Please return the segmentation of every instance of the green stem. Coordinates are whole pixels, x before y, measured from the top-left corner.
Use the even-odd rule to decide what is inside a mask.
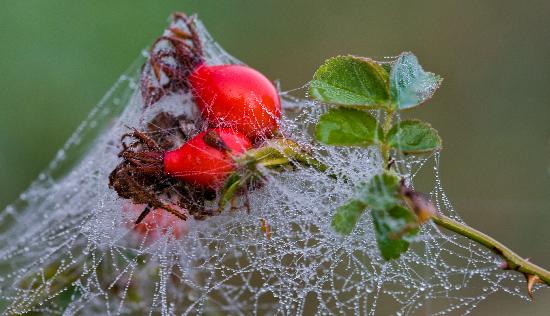
[[[382,125],[382,129],[384,134],[384,141],[386,138],[388,133],[391,128],[395,112],[390,108],[386,113],[386,116]],[[384,165],[384,169],[388,165],[390,156],[390,147],[388,146],[383,142],[381,143],[380,144],[380,149],[383,157]]]
[[[531,275],[538,276],[545,284],[550,285],[550,272],[523,258],[495,239],[475,229],[443,215],[438,214],[432,217],[434,223],[458,234],[466,237],[488,248],[503,258],[506,262],[506,269],[513,270],[523,273],[525,275]]]
[[[268,168],[272,168],[289,165],[290,164],[290,160],[289,159],[285,157],[280,157],[282,158],[277,158],[261,160],[259,163],[260,164],[265,167]]]

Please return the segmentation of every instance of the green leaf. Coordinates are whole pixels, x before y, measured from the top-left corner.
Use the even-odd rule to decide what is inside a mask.
[[[378,142],[383,133],[376,119],[367,112],[356,109],[341,107],[332,109],[322,115],[316,127],[316,139],[321,142],[331,145],[358,146],[368,146]]]
[[[365,204],[357,200],[350,200],[345,204],[337,208],[336,212],[332,220],[332,226],[335,230],[337,232],[341,234],[346,235],[350,234],[355,227],[361,215],[366,208]]]
[[[405,120],[392,127],[387,136],[387,144],[391,147],[401,151],[406,154],[417,153],[423,153],[441,149],[442,147],[442,141],[437,132],[430,124],[419,120]]]
[[[386,172],[385,173],[374,176],[369,182],[358,187],[358,199],[370,208],[380,210],[388,209],[401,202],[399,191],[400,185],[400,179],[394,174]]]
[[[237,191],[242,185],[241,176],[237,173],[232,173],[227,179],[221,191],[221,196],[219,202],[219,207],[220,211],[223,211],[226,205],[233,197]]]
[[[388,74],[390,74],[393,64],[393,62],[387,61],[383,62],[379,62],[379,63],[382,67]]]
[[[382,256],[385,260],[398,259],[402,253],[406,252],[409,247],[409,243],[418,232],[418,224],[414,215],[407,209],[399,205],[395,205],[389,209],[379,210],[372,210],[372,215],[376,236],[378,246]]]
[[[406,109],[414,107],[421,104],[430,99],[441,84],[442,78],[434,73],[424,71],[417,59],[416,56],[409,52],[405,52],[400,55],[395,62],[390,73],[390,88],[392,100],[398,109]]]
[[[373,60],[366,58],[351,56],[338,56],[329,59],[316,71],[310,84],[309,92],[312,97],[321,101],[329,103],[351,106],[363,106],[373,108],[380,108],[387,107],[390,99],[388,73],[380,64]]]
[[[77,286],[71,284],[61,291],[56,295],[54,300],[57,306],[58,307],[64,309],[68,307],[71,302],[75,301],[82,296],[82,295],[81,291],[79,291]]]

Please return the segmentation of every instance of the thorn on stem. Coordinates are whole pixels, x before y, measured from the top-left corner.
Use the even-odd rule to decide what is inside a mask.
[[[539,276],[530,274],[524,274],[526,278],[527,282],[527,288],[529,297],[533,300],[534,300],[534,298],[532,292],[534,285],[538,283],[544,284],[544,283],[540,278]]]

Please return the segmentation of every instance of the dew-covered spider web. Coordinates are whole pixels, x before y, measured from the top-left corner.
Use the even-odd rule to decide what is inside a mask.
[[[139,89],[139,69],[147,58],[145,53],[113,87],[71,137],[48,168],[15,202],[0,213],[0,308],[5,314],[54,315],[181,315],[193,314],[220,315],[326,315],[333,314],[390,315],[418,315],[467,314],[491,294],[501,291],[525,298],[522,275],[498,269],[499,259],[487,250],[462,237],[440,230],[432,224],[425,225],[411,249],[398,260],[387,262],[380,257],[369,216],[365,216],[350,236],[342,237],[331,229],[331,219],[335,209],[354,194],[353,184],[367,180],[381,171],[382,163],[377,149],[355,149],[323,146],[315,142],[311,133],[318,116],[327,109],[323,105],[281,92],[284,112],[281,126],[282,134],[293,139],[330,168],[325,172],[299,166],[284,172],[265,172],[263,184],[246,190],[246,208],[241,194],[234,209],[202,220],[190,219],[175,224],[137,232],[132,224],[138,213],[133,210],[144,208],[120,197],[108,185],[108,176],[120,161],[121,137],[130,127],[145,131],[152,119],[162,112],[175,116],[195,114],[194,106],[190,93],[168,94],[153,106],[145,108]],[[429,157],[403,158],[396,162],[402,175],[412,180],[418,172],[433,175],[434,182],[431,197],[440,212],[459,220],[443,190],[438,173],[439,157],[437,153]],[[197,25],[207,64],[241,63],[217,45],[199,21]],[[151,133],[176,134],[174,129],[160,128]],[[167,220],[160,212],[151,212],[152,220]],[[335,179],[328,174],[345,175]]]

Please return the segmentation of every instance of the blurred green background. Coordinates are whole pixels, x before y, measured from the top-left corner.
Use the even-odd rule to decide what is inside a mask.
[[[217,41],[232,54],[274,79],[281,79],[283,89],[297,88],[307,82],[318,65],[329,56],[350,53],[378,58],[396,55],[404,50],[414,51],[426,69],[445,76],[444,85],[429,104],[415,111],[413,115],[431,122],[439,130],[445,145],[441,161],[443,185],[458,211],[467,222],[490,234],[537,263],[550,269],[550,103],[550,28],[549,23],[550,1],[213,1],[136,1],[3,0],[0,15],[0,210],[15,199],[47,164],[88,112],[142,50],[147,47],[166,25],[168,15],[173,11],[197,12]],[[473,315],[548,315],[550,308],[550,289],[539,291],[533,304],[506,295],[494,296],[481,303]]]

